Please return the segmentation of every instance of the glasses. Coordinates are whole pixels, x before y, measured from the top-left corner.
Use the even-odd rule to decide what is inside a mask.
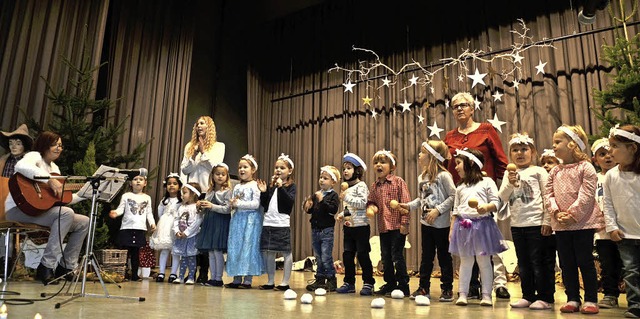
[[[470,104],[466,103],[461,103],[459,104],[455,105],[454,104],[453,109],[460,109],[470,107]]]

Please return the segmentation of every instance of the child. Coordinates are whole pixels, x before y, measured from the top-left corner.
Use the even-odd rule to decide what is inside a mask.
[[[260,247],[266,272],[268,277],[268,282],[258,288],[265,290],[276,290],[285,291],[289,289],[289,282],[293,266],[291,242],[290,216],[293,209],[296,191],[296,186],[293,179],[293,175],[294,164],[287,154],[281,154],[275,163],[274,168],[274,173],[268,188],[264,181],[258,181],[258,187],[261,191],[260,198],[261,205],[266,212],[264,216]],[[276,263],[275,260],[277,253],[281,253],[284,258],[284,273],[282,281],[278,286],[274,286],[275,282]]]
[[[494,181],[488,177],[483,177],[482,170],[484,157],[480,151],[473,149],[464,149],[455,151],[455,169],[461,178],[461,182],[456,191],[453,211],[451,216],[453,225],[450,229],[450,243],[449,250],[452,254],[460,256],[459,283],[459,296],[455,305],[466,306],[472,269],[475,257],[479,268],[482,288],[480,306],[492,306],[492,295],[493,271],[491,263],[491,256],[500,253],[508,248],[501,244],[503,238],[491,213],[497,212],[499,207],[498,191]]]
[[[147,222],[150,226],[153,232],[156,226],[152,210],[151,197],[144,192],[147,182],[146,177],[140,176],[136,176],[130,181],[131,191],[122,195],[119,205],[115,210],[110,211],[109,216],[113,219],[123,215],[120,231],[118,235],[118,241],[120,245],[127,248],[127,253],[131,266],[131,281],[141,281],[138,275],[139,261],[139,250],[146,245],[146,239],[145,234],[147,230]]]
[[[409,231],[410,216],[406,210],[400,207],[391,207],[391,201],[403,203],[409,202],[410,195],[405,181],[394,174],[397,167],[397,157],[387,150],[380,150],[374,154],[372,161],[376,180],[371,187],[366,210],[377,212],[377,221],[380,238],[381,258],[384,270],[384,277],[385,284],[373,293],[377,295],[390,295],[393,290],[400,289],[407,298],[410,294],[409,281],[404,254],[404,248],[406,237]]]
[[[555,152],[551,149],[544,149],[542,153],[540,158],[540,162],[542,166],[547,172],[548,173],[550,172],[552,168],[560,164],[562,162],[555,156]]]
[[[545,206],[551,217],[551,225],[556,234],[558,252],[567,301],[559,310],[564,313],[571,313],[580,311],[584,314],[595,314],[599,312],[597,304],[597,275],[592,254],[593,246],[594,230],[603,227],[602,215],[594,213],[595,193],[597,178],[595,170],[586,153],[588,147],[586,134],[580,125],[571,126],[563,125],[556,130],[553,136],[553,146],[556,157],[562,160],[562,164],[555,167],[550,171],[544,194]],[[582,275],[584,286],[585,301],[581,309],[580,286],[578,277],[579,271]]]
[[[601,272],[601,285],[603,289],[604,298],[598,302],[598,307],[606,309],[612,308],[618,306],[618,299],[620,292],[618,285],[621,279],[622,267],[622,262],[618,248],[617,243],[613,242],[604,228],[595,233],[595,246],[599,257]],[[596,188],[596,208],[603,212],[604,210],[603,202],[604,194],[603,185],[606,173],[616,165],[609,153],[609,142],[608,138],[601,138],[594,142],[591,149],[595,166],[600,168],[600,172],[597,175],[598,180]]]
[[[209,187],[204,200],[198,202],[197,206],[203,213],[203,221],[201,225],[201,232],[197,239],[197,248],[201,251],[208,251],[208,255],[211,275],[211,279],[204,284],[207,286],[219,287],[223,286],[222,275],[224,267],[224,258],[223,254],[227,251],[227,244],[229,233],[229,225],[231,216],[229,202],[231,198],[231,186],[228,172],[229,168],[225,163],[220,163],[213,166],[209,179]]]
[[[638,276],[640,267],[640,217],[638,213],[640,209],[640,130],[639,126],[626,125],[621,127],[615,127],[610,132],[609,139],[611,159],[619,165],[607,172],[604,183],[604,206],[606,222],[606,230],[610,235],[612,240],[617,242],[624,268],[624,280],[626,288],[628,308],[624,315],[628,318],[640,318],[640,289]]]
[[[195,284],[196,262],[196,256],[198,253],[196,246],[196,236],[199,232],[202,221],[202,217],[197,209],[196,202],[201,198],[202,194],[199,184],[195,182],[186,183],[182,188],[182,197],[183,201],[177,211],[178,217],[174,222],[173,230],[175,234],[175,239],[173,247],[173,253],[180,256],[180,268],[178,277],[171,283],[180,284],[185,276],[187,268],[189,269],[188,277],[185,282],[186,286]]]
[[[165,188],[165,194],[158,206],[158,216],[159,220],[157,224],[157,229],[153,234],[150,241],[151,248],[160,251],[159,262],[159,273],[156,278],[156,282],[163,282],[165,278],[166,264],[172,249],[175,235],[173,232],[173,227],[177,214],[177,209],[182,201],[181,194],[182,183],[177,173],[170,173],[165,179],[163,183]],[[169,284],[177,278],[177,274],[179,263],[179,255],[172,255],[172,262],[171,273],[168,280]]]
[[[305,287],[309,291],[314,291],[318,288],[324,288],[328,291],[335,291],[337,286],[336,272],[333,263],[332,253],[333,249],[334,237],[335,216],[339,208],[339,195],[335,192],[333,188],[340,179],[340,172],[336,167],[330,166],[322,166],[319,181],[320,190],[316,191],[314,195],[307,197],[303,209],[307,214],[311,214],[312,242],[314,254],[317,262],[317,269],[314,281]]]
[[[511,231],[515,247],[521,281],[522,299],[511,303],[512,308],[527,308],[535,310],[551,309],[554,302],[554,296],[555,274],[554,269],[555,263],[553,259],[545,259],[547,241],[554,239],[549,236],[551,232],[550,221],[550,216],[545,213],[543,202],[542,193],[545,188],[549,173],[543,168],[532,164],[537,154],[533,139],[526,133],[512,135],[509,141],[509,154],[512,164],[508,166],[515,165],[516,169],[506,169],[499,192],[499,196],[503,202],[508,204],[511,221]]]
[[[453,302],[453,268],[452,257],[448,250],[449,244],[448,236],[450,229],[450,215],[455,196],[455,188],[452,176],[447,170],[443,163],[451,157],[445,142],[432,140],[422,143],[418,157],[419,166],[424,169],[418,176],[418,188],[420,196],[407,204],[400,204],[403,208],[420,212],[421,234],[421,241],[422,247],[420,269],[420,285],[411,295],[410,299],[415,299],[418,295],[430,296],[430,280],[434,265],[433,261],[437,251],[438,260],[441,270],[441,295],[438,301],[445,302]]]
[[[241,158],[238,164],[238,175],[241,183],[234,187],[230,202],[231,208],[235,210],[230,220],[226,270],[229,276],[233,276],[233,282],[223,285],[228,288],[251,289],[253,276],[262,274],[262,258],[260,252],[260,242],[262,226],[262,216],[259,210],[261,193],[254,178],[258,165],[253,156],[247,154]]]
[[[344,235],[343,239],[344,247],[343,258],[345,273],[344,280],[344,284],[335,291],[339,293],[355,293],[355,285],[356,265],[354,259],[356,256],[362,270],[363,287],[360,291],[360,295],[368,296],[373,294],[373,289],[375,284],[375,280],[373,276],[373,266],[369,255],[371,248],[369,240],[370,236],[370,224],[369,219],[366,215],[366,205],[369,192],[367,185],[361,180],[367,167],[363,160],[353,153],[348,153],[343,156],[343,177],[345,181],[342,183],[340,196],[343,201],[344,211],[337,215],[336,219],[343,222],[343,227]]]

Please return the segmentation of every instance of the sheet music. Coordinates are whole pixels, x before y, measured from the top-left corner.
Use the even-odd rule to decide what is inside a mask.
[[[100,184],[98,188],[98,194],[97,201],[111,202],[126,183],[128,175],[114,172],[107,172],[107,171],[116,169],[114,167],[110,167],[105,165],[101,165],[92,176],[101,176],[106,178],[100,181]],[[77,193],[77,195],[84,198],[91,199],[93,191],[92,185],[88,181]]]

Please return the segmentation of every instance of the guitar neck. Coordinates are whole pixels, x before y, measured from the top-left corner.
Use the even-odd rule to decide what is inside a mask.
[[[81,189],[84,185],[84,183],[68,183],[63,185],[63,190],[66,191],[77,191]]]

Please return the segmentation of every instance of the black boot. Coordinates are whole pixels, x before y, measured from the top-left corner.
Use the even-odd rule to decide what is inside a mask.
[[[319,288],[325,288],[326,286],[326,278],[316,276],[314,280],[308,285],[306,286],[306,290],[310,291],[314,291]]]
[[[73,270],[70,270],[60,265],[58,265],[55,270],[55,277],[57,278],[62,277],[67,281],[73,281],[74,277],[74,275]]]
[[[337,285],[337,279],[334,275],[333,277],[328,278],[326,282],[326,289],[328,292],[332,292],[336,291]]]
[[[53,284],[57,284],[57,282],[52,282],[53,279],[55,279],[54,273],[53,269],[47,267],[42,264],[39,264],[36,271],[36,279],[41,281],[44,285]]]

